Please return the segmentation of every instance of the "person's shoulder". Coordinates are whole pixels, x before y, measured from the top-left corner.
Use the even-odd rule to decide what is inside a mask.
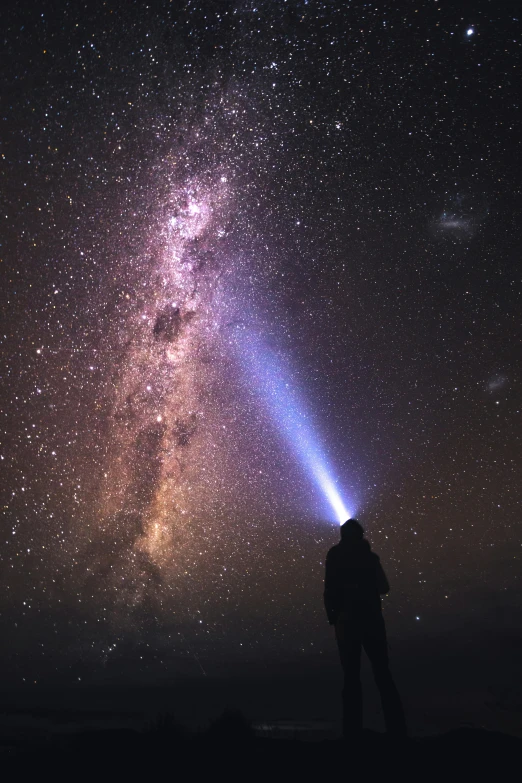
[[[336,557],[340,551],[340,544],[338,543],[333,546],[328,550],[326,558],[331,559]]]

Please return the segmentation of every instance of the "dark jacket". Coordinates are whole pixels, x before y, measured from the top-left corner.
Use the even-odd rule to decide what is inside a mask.
[[[378,556],[372,552],[369,543],[364,539],[342,541],[330,549],[327,555],[325,570],[324,602],[329,623],[334,625],[341,611],[362,615],[381,611],[380,595],[389,592],[389,585]]]

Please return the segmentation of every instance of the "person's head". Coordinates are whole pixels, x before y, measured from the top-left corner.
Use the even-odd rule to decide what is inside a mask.
[[[343,524],[342,524],[340,529],[341,535],[341,540],[344,541],[356,542],[362,540],[364,535],[364,531],[360,523],[355,519],[349,519]]]

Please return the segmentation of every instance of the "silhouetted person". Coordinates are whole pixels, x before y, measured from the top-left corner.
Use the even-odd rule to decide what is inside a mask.
[[[387,733],[397,736],[406,736],[406,726],[401,700],[389,669],[386,631],[381,609],[381,595],[389,592],[389,585],[378,556],[372,552],[369,544],[363,537],[363,529],[356,520],[349,520],[341,526],[341,541],[330,549],[326,559],[324,601],[329,623],[334,626],[344,675],[343,702],[343,735],[349,739],[362,731],[362,692],[360,678],[360,666],[361,648],[365,651],[371,663],[376,683],[380,693]]]

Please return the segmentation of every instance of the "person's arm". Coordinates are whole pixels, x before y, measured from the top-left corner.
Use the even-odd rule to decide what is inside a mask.
[[[324,602],[329,624],[334,625],[337,619],[339,613],[338,598],[334,569],[333,559],[330,552],[329,552],[326,559],[325,568],[324,599]]]
[[[375,555],[376,561],[375,560],[376,568],[376,574],[378,590],[380,595],[386,594],[390,591],[390,586],[387,578],[383,568],[377,555]]]

